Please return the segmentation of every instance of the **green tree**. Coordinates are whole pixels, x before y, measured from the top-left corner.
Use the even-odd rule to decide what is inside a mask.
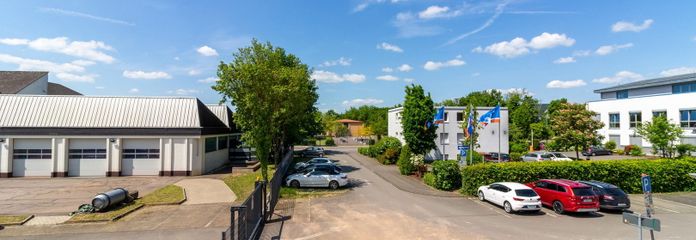
[[[532,124],[539,122],[539,112],[538,108],[539,104],[538,100],[530,96],[525,96],[521,97],[517,94],[513,95],[520,99],[515,104],[511,104],[508,100],[508,107],[510,115],[510,136],[513,140],[528,143],[528,141],[531,137]]]
[[[311,73],[307,65],[294,55],[285,52],[283,48],[275,47],[269,43],[259,43],[255,38],[248,47],[241,48],[233,55],[234,59],[228,63],[220,62],[217,73],[220,81],[212,88],[223,95],[223,101],[230,100],[232,105],[236,107],[234,122],[243,132],[242,139],[256,149],[256,154],[262,166],[262,177],[268,181],[268,163],[271,158],[280,159],[289,147],[307,137],[321,131],[321,125],[317,120],[317,110],[314,106],[318,98],[316,82],[310,78]]]
[[[553,139],[555,144],[574,149],[577,158],[579,159],[579,150],[589,145],[596,144],[600,142],[600,137],[597,133],[597,130],[603,127],[603,123],[594,119],[595,112],[586,109],[585,104],[578,104],[562,103],[556,114],[554,114],[550,120],[551,126],[556,135]]]
[[[404,138],[413,153],[423,155],[436,147],[434,140],[436,137],[436,126],[432,125],[428,126],[428,122],[432,122],[435,112],[433,102],[429,93],[426,95],[422,87],[423,86],[413,84],[410,86],[406,86],[405,91],[406,92],[401,122],[403,127],[403,132]]]
[[[663,116],[652,118],[652,122],[648,121],[638,125],[635,130],[636,133],[642,136],[642,138],[647,140],[652,144],[654,153],[661,153],[662,157],[670,158],[673,157],[674,147],[676,142],[682,134],[683,132],[682,128],[677,124],[672,124]]]

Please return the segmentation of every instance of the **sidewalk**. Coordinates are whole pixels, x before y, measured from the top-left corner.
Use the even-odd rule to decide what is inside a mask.
[[[349,157],[350,157],[369,169],[377,175],[397,188],[403,191],[415,194],[439,197],[463,197],[456,192],[439,191],[431,188],[413,177],[401,175],[396,165],[383,165],[376,161],[376,160],[360,154],[355,151],[347,151]]]

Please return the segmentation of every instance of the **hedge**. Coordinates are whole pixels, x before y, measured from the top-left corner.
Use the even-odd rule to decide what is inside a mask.
[[[434,187],[441,190],[453,190],[457,189],[461,187],[461,178],[459,166],[457,161],[451,160],[438,160],[433,162],[432,166],[433,168],[432,172],[435,177]]]
[[[548,179],[559,178],[575,180],[596,180],[613,184],[621,188],[628,193],[641,193],[641,173],[651,174],[653,192],[663,192],[696,191],[696,179],[692,179],[688,174],[696,172],[696,159],[691,158],[687,159],[630,160],[581,161],[563,162],[515,162],[491,164],[480,164],[463,168],[461,194],[474,195],[478,187],[496,182],[515,182],[526,183],[535,181],[539,179]]]
[[[368,156],[373,158],[377,158],[378,161],[383,164],[392,164],[396,163],[400,153],[401,149],[401,142],[397,139],[393,137],[384,137],[378,142],[374,145],[367,147],[362,147],[358,148],[358,152],[363,155]]]

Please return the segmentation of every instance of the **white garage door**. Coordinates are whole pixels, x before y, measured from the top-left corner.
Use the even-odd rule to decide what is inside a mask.
[[[13,176],[21,177],[26,176],[51,176],[53,163],[52,158],[52,154],[51,139],[15,139],[13,149],[13,161],[12,166]]]
[[[161,167],[160,155],[160,151],[159,147],[160,143],[160,139],[124,139],[122,146],[122,165],[121,174],[126,176],[135,175],[159,175]]]
[[[107,171],[106,148],[106,139],[69,139],[69,155],[68,176],[105,176]]]

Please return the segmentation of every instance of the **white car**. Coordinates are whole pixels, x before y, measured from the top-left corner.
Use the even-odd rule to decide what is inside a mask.
[[[558,152],[551,152],[549,153],[552,157],[551,158],[552,161],[572,161],[572,159],[562,153]]]
[[[508,182],[499,182],[488,185],[479,187],[478,192],[478,196],[479,200],[489,202],[503,207],[506,213],[510,213],[518,211],[529,211],[536,212],[540,211],[542,206],[539,195],[529,187],[520,183]]]
[[[336,189],[340,187],[346,186],[348,183],[348,178],[347,174],[339,172],[327,166],[320,167],[316,167],[307,172],[299,173],[294,174],[287,177],[286,182],[287,185],[295,188],[306,187],[327,187],[331,189]]]

